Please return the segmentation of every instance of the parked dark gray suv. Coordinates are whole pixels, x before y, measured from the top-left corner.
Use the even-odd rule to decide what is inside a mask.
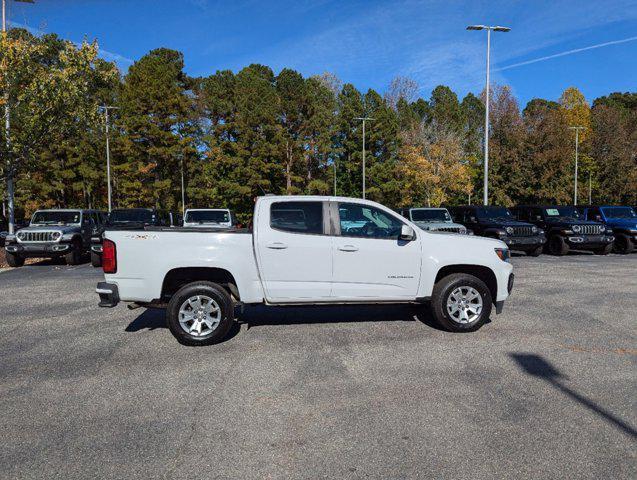
[[[66,209],[56,209],[54,210],[38,210],[33,214],[29,226],[18,230],[14,235],[7,235],[5,242],[5,251],[7,262],[11,267],[19,267],[23,265],[26,258],[54,258],[63,257],[68,265],[78,265],[89,251],[92,234],[98,231],[105,219],[104,213],[96,210]]]

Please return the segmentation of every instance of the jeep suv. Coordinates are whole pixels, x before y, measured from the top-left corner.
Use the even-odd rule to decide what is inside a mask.
[[[68,265],[76,265],[80,263],[89,250],[91,235],[99,230],[105,217],[102,212],[95,210],[67,209],[52,209],[50,210],[37,210],[32,217],[29,226],[18,230],[15,234],[6,236],[5,244],[7,263],[13,267],[19,267],[23,265],[26,258],[56,258],[63,257]]]
[[[578,211],[585,219],[603,223],[608,227],[612,229],[615,239],[613,245],[614,250],[618,253],[625,254],[633,252],[637,243],[637,214],[630,206],[577,206]]]
[[[469,229],[476,235],[499,239],[506,243],[511,250],[521,251],[531,256],[538,256],[542,253],[546,240],[543,230],[532,224],[516,220],[507,208],[498,206],[462,206],[458,207],[450,207],[449,209],[455,221],[462,224]]]
[[[400,214],[414,223],[421,229],[432,232],[443,232],[464,234],[468,233],[467,227],[453,222],[451,216],[446,208],[406,208],[399,210]]]
[[[515,217],[522,221],[528,221],[545,230],[548,239],[547,246],[549,252],[554,255],[566,255],[571,249],[588,250],[599,255],[606,255],[611,251],[614,238],[612,230],[601,223],[589,221],[582,218],[575,207],[571,206],[518,206],[512,209]]]
[[[112,210],[103,226],[91,236],[91,264],[95,267],[100,267],[102,264],[102,247],[103,235],[105,230],[143,230],[147,226],[176,226],[177,217],[174,213],[162,210],[151,208],[131,208],[127,209],[116,209]]]

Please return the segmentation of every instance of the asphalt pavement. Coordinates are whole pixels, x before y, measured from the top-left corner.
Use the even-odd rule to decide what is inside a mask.
[[[249,308],[224,344],[195,349],[179,345],[166,328],[162,310],[98,309],[94,288],[102,273],[88,265],[70,267],[48,263],[0,272],[0,478],[128,478],[311,479],[320,478],[375,479],[422,478],[637,479],[637,254],[626,256],[513,257],[517,285],[503,312],[474,334],[453,334],[437,329],[424,309],[409,306]]]

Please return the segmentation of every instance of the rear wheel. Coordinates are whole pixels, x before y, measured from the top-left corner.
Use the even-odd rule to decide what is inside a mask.
[[[549,240],[549,252],[554,255],[559,255],[557,256],[565,255],[570,251],[569,247],[561,236],[557,235],[552,235]]]
[[[102,259],[100,255],[94,252],[91,252],[91,265],[94,267],[101,267],[102,265]]]
[[[191,283],[181,288],[170,300],[167,311],[167,321],[170,331],[180,343],[190,346],[199,346],[217,343],[224,339],[228,332],[234,319],[234,310],[232,300],[227,291],[216,283],[201,281]]]
[[[484,282],[473,275],[458,273],[444,277],[435,285],[432,293],[431,306],[433,316],[443,328],[455,332],[465,332],[477,330],[489,317],[492,306],[492,299],[490,291]]]
[[[8,265],[12,267],[19,267],[23,266],[25,262],[25,258],[13,253],[5,251],[5,254]]]
[[[594,254],[599,255],[607,255],[611,252],[613,247],[612,244],[609,244],[609,245],[597,249],[593,251]]]
[[[614,250],[618,253],[622,254],[626,254],[631,253],[634,249],[634,244],[629,236],[622,234],[618,234],[614,241]]]
[[[543,251],[544,248],[543,245],[541,245],[539,246],[526,252],[528,256],[537,257],[541,255]]]

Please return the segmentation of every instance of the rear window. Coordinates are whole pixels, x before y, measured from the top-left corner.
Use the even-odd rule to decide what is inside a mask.
[[[315,234],[323,234],[323,206],[322,202],[309,202],[276,202],[271,205],[271,219],[270,223],[271,227],[280,230],[298,233]]]
[[[230,217],[228,211],[218,210],[219,211],[209,210],[200,210],[198,211],[189,211],[186,213],[186,217],[185,221],[191,223],[217,223],[215,224],[224,223],[230,223]]]

